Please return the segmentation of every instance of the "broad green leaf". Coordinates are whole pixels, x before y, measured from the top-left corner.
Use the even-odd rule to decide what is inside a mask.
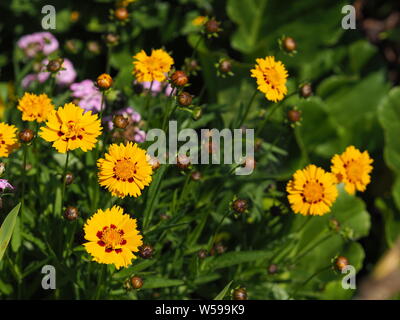
[[[175,279],[161,278],[153,277],[149,277],[144,279],[144,283],[142,289],[149,289],[160,288],[178,286],[183,285],[185,282],[183,280]]]
[[[2,260],[3,256],[11,238],[13,233],[16,222],[17,217],[21,206],[21,203],[20,203],[14,207],[7,216],[3,222],[0,228],[0,261]]]

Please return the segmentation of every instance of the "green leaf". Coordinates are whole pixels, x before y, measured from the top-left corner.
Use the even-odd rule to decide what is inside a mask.
[[[223,299],[229,291],[231,285],[233,281],[230,281],[225,287],[213,300],[223,300]]]
[[[13,233],[16,222],[17,216],[19,212],[21,205],[21,203],[20,203],[12,209],[5,219],[0,228],[0,262],[2,259],[4,254]]]
[[[160,288],[178,286],[185,284],[183,280],[176,279],[160,278],[153,277],[149,278],[146,278],[143,285],[142,289],[149,289]]]
[[[400,129],[400,88],[397,87],[391,90],[387,96],[378,107],[378,114],[380,123],[384,131],[385,144],[384,149],[384,157],[388,167],[396,173],[396,180],[392,190],[395,202],[398,208],[400,208],[400,180],[399,176],[400,170],[400,143],[399,139]]]
[[[229,252],[224,254],[220,256],[214,258],[212,257],[208,258],[210,262],[209,263],[208,267],[212,270],[233,266],[238,264],[250,262],[257,261],[270,257],[273,253],[272,251],[264,251],[258,250],[260,251],[251,251]]]

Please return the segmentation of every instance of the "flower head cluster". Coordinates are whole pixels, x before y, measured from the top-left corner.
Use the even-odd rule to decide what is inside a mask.
[[[138,82],[148,82],[157,81],[162,82],[166,80],[166,74],[171,70],[171,66],[175,63],[174,62],[173,58],[165,51],[161,49],[154,50],[153,48],[151,55],[149,57],[144,50],[138,53],[133,57],[136,60],[132,63],[134,64],[134,69],[133,73],[135,76]]]
[[[126,196],[131,196],[136,197],[141,195],[141,191],[144,187],[149,185],[152,179],[152,168],[147,159],[146,151],[140,148],[135,144],[130,142],[125,145],[123,144],[118,145],[113,143],[109,148],[109,152],[105,154],[105,158],[99,159],[97,163],[99,170],[98,175],[100,185],[105,187],[115,196],[122,198]]]
[[[58,152],[65,153],[70,150],[80,148],[85,152],[94,148],[97,138],[101,133],[102,128],[97,115],[92,115],[91,111],[85,112],[85,110],[71,103],[64,104],[64,106],[52,111],[46,122],[46,127],[42,127],[39,135],[45,140],[49,142],[53,142],[53,147],[57,149]]]
[[[14,190],[14,187],[10,184],[8,180],[4,179],[0,179],[0,192],[2,192],[6,189],[9,189]]]
[[[17,144],[17,139],[16,134],[17,128],[13,125],[9,125],[5,123],[1,122],[0,123],[0,157],[8,157],[9,155],[16,146]]]
[[[91,80],[86,79],[80,82],[74,83],[70,87],[72,93],[72,97],[79,99],[79,106],[88,111],[91,111],[95,113],[99,112],[101,109],[102,97],[101,93]]]
[[[32,34],[26,35],[22,37],[18,40],[18,47],[22,49],[27,57],[31,58],[35,57],[39,52],[45,55],[49,55],[58,49],[59,44],[56,38],[49,32],[38,32]]]
[[[45,93],[38,95],[26,92],[23,97],[19,101],[18,108],[22,113],[22,120],[27,121],[31,121],[44,122],[48,116],[54,108],[51,100]]]
[[[264,59],[256,59],[257,64],[256,64],[254,69],[251,70],[251,76],[256,78],[259,91],[263,92],[268,100],[275,102],[282,100],[287,93],[286,81],[287,81],[288,74],[283,63],[279,61],[275,61],[275,58],[271,56],[268,56]]]
[[[126,267],[131,264],[132,259],[137,257],[131,252],[137,252],[142,244],[142,237],[137,229],[136,219],[132,219],[129,214],[124,214],[123,209],[118,206],[114,206],[104,211],[100,209],[87,221],[84,227],[85,237],[87,241],[84,245],[88,253],[92,255],[93,260],[99,263],[106,264],[114,264],[117,269],[121,267]]]
[[[354,194],[356,190],[364,192],[371,179],[369,175],[372,170],[371,164],[373,161],[369,156],[367,151],[361,152],[353,146],[349,146],[342,155],[336,155],[331,159],[332,165],[331,169],[332,173],[326,172],[321,168],[311,165],[302,170],[297,170],[292,179],[288,183],[286,189],[288,193],[288,199],[293,211],[305,215],[322,215],[329,212],[338,195],[336,184],[343,182],[347,193]]]

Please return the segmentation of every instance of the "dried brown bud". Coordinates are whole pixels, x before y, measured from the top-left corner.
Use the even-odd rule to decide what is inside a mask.
[[[115,17],[120,21],[124,21],[128,19],[129,15],[129,14],[128,10],[124,7],[120,7],[115,10]]]
[[[210,255],[214,256],[216,254],[222,254],[226,251],[226,247],[221,243],[217,243],[211,248],[210,253]]]
[[[236,199],[232,204],[232,208],[235,212],[240,213],[244,213],[248,208],[248,202],[246,200],[242,199]]]
[[[87,47],[88,51],[96,55],[100,54],[101,52],[101,48],[100,44],[96,41],[88,41],[87,43]]]
[[[143,285],[143,279],[141,277],[135,276],[130,279],[130,280],[132,287],[132,288],[136,289],[140,289]]]
[[[347,258],[343,256],[338,256],[340,257],[336,258],[335,262],[335,266],[337,270],[341,271],[348,265],[349,265],[348,259]]]
[[[116,128],[124,129],[128,126],[129,122],[128,118],[127,118],[122,115],[118,115],[114,116],[113,122]]]
[[[108,33],[105,37],[105,42],[106,40],[107,45],[113,46],[118,44],[120,37],[116,34],[112,33]]]
[[[78,209],[77,208],[72,206],[68,206],[65,211],[64,214],[64,216],[67,220],[72,221],[77,219],[79,215],[78,213]]]
[[[147,244],[145,244],[139,247],[139,254],[142,258],[147,259],[151,258],[152,257],[154,252],[154,248],[151,246]]]
[[[191,95],[187,92],[183,92],[179,94],[178,99],[179,104],[183,106],[190,106],[192,103],[192,99],[193,101],[192,95]]]
[[[170,215],[163,213],[161,215],[160,213],[160,218],[163,220],[168,220],[172,217]]]
[[[24,143],[28,143],[32,141],[34,139],[35,135],[33,131],[29,129],[25,129],[20,132],[19,133],[19,137],[20,141]]]
[[[113,82],[113,80],[111,76],[108,74],[104,73],[97,77],[96,83],[99,88],[103,90],[107,90],[108,89],[112,86]]]
[[[306,84],[301,85],[300,90],[300,96],[304,98],[308,98],[309,97],[313,94],[312,87],[310,83],[306,83]]]
[[[233,300],[247,300],[248,296],[247,294],[247,290],[244,288],[239,288],[234,290],[232,296]]]
[[[178,71],[180,70],[176,71],[171,75],[171,78],[172,84],[178,87],[182,87],[186,85],[187,84],[189,80],[188,77],[184,71]]]

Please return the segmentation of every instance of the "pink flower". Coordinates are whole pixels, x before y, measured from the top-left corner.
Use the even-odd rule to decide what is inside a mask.
[[[5,189],[9,189],[14,190],[14,187],[7,181],[9,180],[4,179],[0,179],[0,190],[2,193]]]
[[[88,111],[99,112],[101,109],[102,95],[100,91],[96,87],[92,81],[87,79],[81,82],[73,83],[70,87],[72,97],[80,99],[79,102],[79,106]]]
[[[154,96],[161,92],[162,92],[166,95],[169,96],[172,90],[172,88],[170,84],[168,82],[167,84],[157,81],[153,81],[153,85],[151,85],[151,82],[143,82],[139,83],[143,86],[144,89],[149,90],[151,86],[151,91]]]
[[[47,32],[36,32],[38,33],[33,33],[22,37],[18,40],[17,44],[25,53],[27,57],[32,58],[41,52],[45,55],[49,55],[58,49],[59,45],[57,40],[51,33]]]
[[[142,143],[144,142],[146,138],[146,134],[145,131],[138,129],[140,128],[135,128],[136,132],[134,136],[134,141],[138,143]]]
[[[64,59],[62,67],[66,70],[59,71],[56,75],[56,83],[61,86],[66,86],[72,83],[75,79],[77,74],[72,63],[69,59]],[[38,81],[41,83],[47,81],[50,76],[50,72],[46,71],[46,67],[48,63],[48,59],[44,59],[42,63],[42,71],[36,74],[29,74],[23,78],[21,83],[22,87],[26,89],[30,86],[33,81]]]

